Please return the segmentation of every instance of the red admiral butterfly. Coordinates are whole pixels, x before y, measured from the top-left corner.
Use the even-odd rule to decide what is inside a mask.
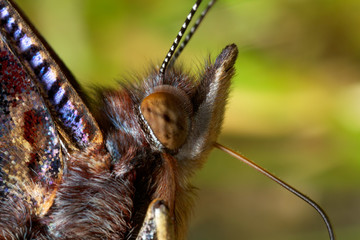
[[[16,5],[9,0],[1,0],[0,5],[0,25],[1,29],[0,54],[1,61],[0,70],[0,199],[0,237],[7,239],[184,239],[193,202],[194,188],[188,179],[202,166],[208,154],[214,146],[232,154],[258,169],[315,207],[323,217],[333,238],[331,226],[324,212],[312,201],[269,173],[216,142],[222,123],[225,105],[238,51],[234,44],[225,47],[212,64],[207,64],[198,76],[193,76],[175,65],[175,59],[185,46],[210,7],[216,2],[211,1],[177,51],[177,47],[201,1],[197,1],[192,8],[162,64],[134,82],[125,83],[118,89],[104,89],[99,91],[97,105],[89,110],[88,100],[73,76],[47,44],[20,12]]]

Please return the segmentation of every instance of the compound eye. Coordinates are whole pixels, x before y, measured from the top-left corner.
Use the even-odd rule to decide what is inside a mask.
[[[155,92],[149,95],[145,98],[143,100],[140,107],[142,115],[148,124],[156,138],[162,145],[171,150],[176,150],[185,142],[190,128],[190,115],[192,110],[189,98],[183,91],[172,86],[166,85],[155,88]]]

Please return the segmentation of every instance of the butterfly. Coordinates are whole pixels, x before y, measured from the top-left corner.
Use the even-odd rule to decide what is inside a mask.
[[[225,47],[213,63],[208,63],[196,77],[176,65],[175,59],[186,44],[175,50],[201,1],[196,1],[162,64],[151,69],[148,74],[122,84],[116,89],[99,89],[96,103],[92,105],[73,76],[44,40],[24,17],[11,0],[0,1],[1,40],[0,137],[0,194],[1,199],[0,214],[0,226],[2,238],[60,239],[184,239],[187,231],[187,223],[190,216],[195,189],[188,179],[202,166],[213,146],[223,147],[215,142],[219,135],[231,78],[235,72],[234,65],[238,52],[236,45],[232,44]],[[210,1],[201,18],[215,1]]]

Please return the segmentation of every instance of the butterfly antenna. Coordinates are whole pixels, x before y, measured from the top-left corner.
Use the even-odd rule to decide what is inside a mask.
[[[214,4],[217,1],[215,0],[211,0],[203,11],[190,30],[190,31],[182,42],[179,47],[176,51],[170,62],[169,67],[173,65],[174,64],[176,60],[184,49],[201,23],[208,12]]]
[[[283,187],[303,200],[310,205],[320,214],[326,225],[330,239],[333,240],[335,239],[335,235],[330,221],[324,210],[314,201],[293,187],[278,178],[263,168],[253,162],[242,155],[216,142],[213,146],[225,152],[241,161],[260,172],[261,173],[282,186]]]
[[[195,4],[193,6],[185,21],[175,39],[163,62],[160,68],[159,72],[162,78],[164,77],[164,75],[166,68],[180,41],[190,22],[193,16],[197,10],[202,1],[203,0],[197,0]]]

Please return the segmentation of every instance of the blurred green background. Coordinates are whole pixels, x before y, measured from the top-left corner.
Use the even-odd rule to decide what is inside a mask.
[[[222,135],[219,141],[241,152],[310,196],[326,209],[334,225],[338,239],[360,239],[360,30],[360,0],[219,0],[180,58],[188,67],[199,66],[210,55],[213,60],[224,46],[230,43],[236,43],[240,51],[236,65],[237,73],[234,79]],[[17,0],[20,6],[83,85],[112,85],[124,75],[146,70],[150,63],[160,64],[194,1],[154,0],[109,0],[105,1],[87,0],[30,0]],[[197,204],[191,224],[189,239],[327,239],[326,229],[319,216],[312,208],[253,170],[215,149],[203,170],[198,173],[194,180],[199,189]]]

